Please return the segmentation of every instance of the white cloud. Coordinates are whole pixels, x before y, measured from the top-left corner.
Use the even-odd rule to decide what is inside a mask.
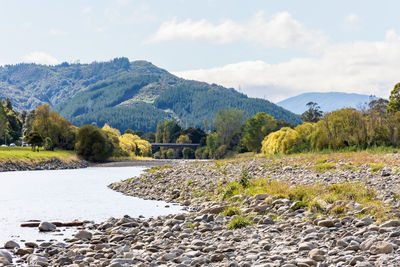
[[[24,62],[41,64],[46,65],[55,65],[59,64],[59,61],[55,58],[49,54],[45,52],[39,51],[34,51],[36,52],[32,52],[24,57],[23,60]]]
[[[49,32],[50,35],[55,36],[67,36],[68,34],[69,33],[58,29],[51,29]]]
[[[354,30],[356,31],[360,29],[360,18],[357,14],[353,13],[351,13],[347,15],[344,20],[344,24],[343,26],[345,29]]]
[[[323,92],[333,91],[352,92],[367,94],[373,94],[387,98],[395,83],[399,82],[400,56],[400,36],[392,30],[387,32],[385,40],[377,42],[358,42],[338,44],[327,46],[320,56],[314,57],[295,58],[288,61],[275,64],[270,64],[263,61],[247,61],[209,69],[202,69],[176,72],[175,75],[186,78],[221,84],[225,86],[237,88],[241,86],[243,91],[252,96],[262,97],[266,96],[269,100],[275,101],[301,93],[314,91]]]
[[[326,36],[321,32],[307,29],[303,24],[296,20],[287,12],[280,12],[267,19],[263,12],[259,12],[246,23],[241,24],[231,20],[225,20],[218,24],[214,24],[206,20],[193,21],[190,19],[180,22],[175,18],[169,21],[163,22],[156,33],[149,39],[149,42],[160,42],[173,40],[206,41],[217,43],[228,43],[240,41],[244,41],[267,47],[280,47],[284,48],[288,47],[305,46],[318,46],[326,42]]]
[[[90,14],[91,13],[93,9],[92,6],[87,6],[83,8],[82,7],[81,12],[83,14]]]

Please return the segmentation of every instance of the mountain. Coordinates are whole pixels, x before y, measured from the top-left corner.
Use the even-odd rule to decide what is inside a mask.
[[[0,98],[10,98],[17,110],[32,109],[41,104],[46,103],[77,126],[94,123],[101,127],[105,122],[122,131],[128,128],[146,131],[154,131],[159,120],[174,119],[180,121],[184,127],[203,127],[205,119],[211,124],[215,115],[220,109],[235,108],[243,110],[248,117],[262,111],[275,117],[296,124],[302,122],[298,116],[266,100],[251,98],[234,90],[213,84],[181,79],[160,68],[146,61],[136,61],[130,62],[125,58],[118,58],[108,62],[96,62],[89,64],[71,64],[65,63],[55,66],[47,66],[32,64],[22,64],[0,67]]]
[[[366,103],[368,103],[372,100],[377,98],[376,97],[367,95],[351,93],[333,92],[329,92],[325,93],[321,92],[305,93],[292,97],[286,99],[276,104],[296,114],[301,114],[307,110],[306,104],[310,102],[314,102],[318,104],[323,112],[330,112],[339,109],[343,108],[350,107],[358,109],[359,108]]]

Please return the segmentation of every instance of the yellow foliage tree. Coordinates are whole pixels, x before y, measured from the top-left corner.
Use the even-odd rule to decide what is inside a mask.
[[[265,155],[276,154],[289,154],[295,152],[299,150],[302,144],[302,139],[300,135],[297,131],[292,129],[288,127],[283,127],[278,131],[271,133],[267,136],[265,138],[262,142],[262,151]]]

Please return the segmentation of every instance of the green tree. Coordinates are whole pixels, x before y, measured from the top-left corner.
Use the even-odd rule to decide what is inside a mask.
[[[242,141],[249,151],[255,152],[259,152],[261,149],[261,143],[265,136],[272,132],[276,128],[277,124],[276,120],[272,116],[268,115],[263,112],[259,112],[254,116],[248,119],[244,127],[243,137]]]
[[[113,146],[112,142],[103,131],[94,126],[90,125],[85,125],[79,128],[76,139],[76,150],[77,154],[88,161],[99,162],[105,161],[112,155],[113,151]]]
[[[214,120],[214,123],[217,135],[218,135],[220,144],[224,144],[228,145],[230,142],[232,137],[237,133],[241,131],[241,129],[245,122],[245,116],[243,110],[231,109],[227,109],[225,110],[220,110],[217,114]]]
[[[39,147],[43,145],[43,139],[41,135],[37,132],[35,131],[31,131],[26,137],[25,135],[24,141],[32,146],[32,150],[35,151],[35,150],[39,151]]]
[[[301,116],[302,120],[305,122],[315,122],[319,121],[322,117],[323,113],[317,103],[313,102],[309,102],[305,105],[308,107],[308,110],[304,112]]]
[[[0,101],[0,139],[3,139],[6,134],[7,134],[8,130],[8,122],[6,113],[4,107]]]
[[[389,97],[389,101],[387,110],[387,114],[393,114],[400,110],[400,83],[397,83],[391,93]]]

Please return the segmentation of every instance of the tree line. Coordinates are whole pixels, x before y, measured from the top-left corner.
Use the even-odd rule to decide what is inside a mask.
[[[389,100],[381,99],[372,100],[368,105],[360,110],[349,108],[340,109],[323,115],[317,104],[311,102],[307,104],[309,108],[306,112],[302,114],[303,124],[299,125],[294,128],[283,128],[266,136],[262,143],[262,152],[265,154],[287,154],[299,152],[309,152],[325,150],[333,150],[348,149],[352,150],[363,149],[380,146],[385,146],[400,147],[400,83],[397,83],[391,93]]]

